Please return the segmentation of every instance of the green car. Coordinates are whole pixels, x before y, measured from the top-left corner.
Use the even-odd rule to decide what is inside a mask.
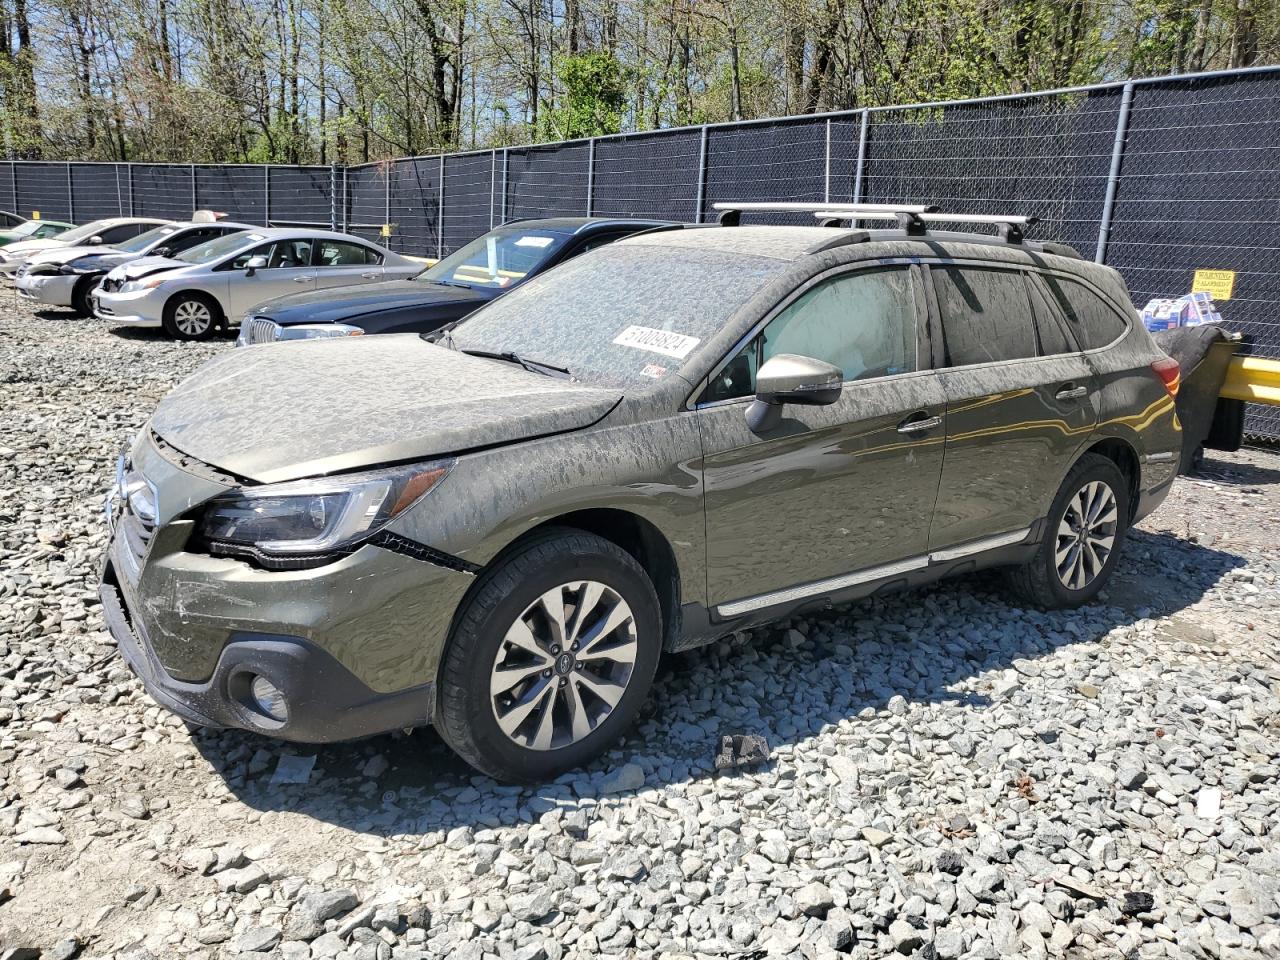
[[[21,241],[52,238],[75,226],[74,224],[48,220],[28,220],[12,228],[0,231],[0,246],[4,246]]]
[[[985,567],[1005,567],[1019,596],[1048,608],[1090,602],[1110,577],[1130,526],[1162,502],[1176,475],[1182,438],[1174,403],[1179,369],[1139,323],[1120,275],[1060,245],[931,230],[914,221],[899,231],[769,226],[676,227],[639,233],[570,260],[483,307],[447,332],[299,341],[229,352],[211,361],[164,399],[120,466],[106,512],[111,532],[100,592],[106,618],[125,658],[157,701],[191,721],[304,742],[343,740],[432,723],[459,754],[481,771],[507,781],[540,781],[592,760],[627,730],[648,692],[660,658],[759,623]]]

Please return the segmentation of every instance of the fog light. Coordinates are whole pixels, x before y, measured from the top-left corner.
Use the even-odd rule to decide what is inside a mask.
[[[288,712],[285,697],[282,691],[264,677],[260,675],[255,675],[250,686],[250,693],[253,704],[260,712],[274,720],[282,723],[288,720]]]

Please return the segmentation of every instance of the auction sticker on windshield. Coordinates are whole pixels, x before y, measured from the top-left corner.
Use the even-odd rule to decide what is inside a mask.
[[[683,360],[701,340],[678,333],[633,325],[627,328],[613,340],[614,344],[640,349]]]

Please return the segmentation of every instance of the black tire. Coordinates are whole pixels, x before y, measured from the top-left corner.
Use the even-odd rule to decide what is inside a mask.
[[[1129,481],[1113,461],[1098,454],[1089,453],[1080,458],[1064,480],[1048,514],[1041,542],[1032,560],[1007,572],[1007,580],[1014,593],[1031,604],[1046,609],[1069,609],[1090,602],[1108,583],[1125,539],[1130,515]],[[1059,573],[1056,556],[1059,545],[1059,532],[1072,502],[1080,492],[1093,483],[1106,484],[1115,500],[1114,540],[1103,564],[1082,587],[1072,589]]]
[[[216,301],[208,295],[197,292],[179,293],[169,300],[165,307],[162,321],[165,332],[171,337],[178,340],[192,341],[205,340],[212,336],[222,322],[221,311]],[[185,315],[189,312],[198,312],[198,308],[202,308],[208,319],[206,324],[198,327],[189,322]]]
[[[650,688],[660,655],[662,624],[659,602],[652,583],[637,560],[616,545],[596,535],[567,528],[555,528],[518,546],[478,583],[454,627],[438,675],[436,724],[443,738],[467,763],[493,778],[514,783],[540,783],[585,764],[604,752],[632,723]],[[499,651],[509,628],[544,594],[577,580],[594,580],[613,591],[629,605],[635,628],[636,646],[634,662],[620,699],[586,736],[557,748],[538,750],[514,741],[499,724],[490,685]],[[551,699],[560,695],[552,688]]]
[[[94,314],[89,298],[91,293],[101,281],[101,276],[93,276],[79,280],[73,289],[71,300],[72,309],[81,317],[92,318]]]

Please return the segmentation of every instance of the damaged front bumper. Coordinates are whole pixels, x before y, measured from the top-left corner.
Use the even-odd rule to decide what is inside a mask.
[[[473,580],[470,574],[369,544],[332,563],[305,570],[267,571],[240,560],[188,550],[195,524],[191,514],[220,486],[207,478],[186,474],[144,439],[135,450],[139,461],[122,482],[127,489],[108,500],[109,547],[103,564],[100,594],[108,627],[126,661],[156,701],[189,720],[204,725],[241,728],[288,740],[312,742],[347,740],[430,723],[434,707],[433,684],[454,612]],[[263,710],[250,689],[259,676],[282,695],[285,718]]]

